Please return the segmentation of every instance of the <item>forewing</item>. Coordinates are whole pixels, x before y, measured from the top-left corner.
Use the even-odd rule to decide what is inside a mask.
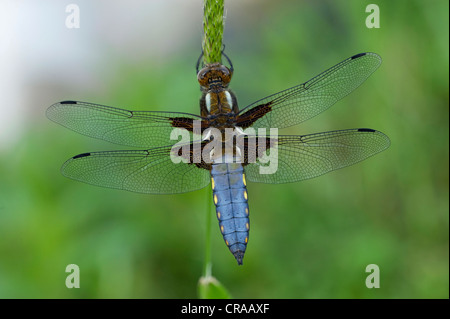
[[[142,148],[147,148],[163,146],[173,144],[177,141],[170,138],[172,132],[174,128],[186,128],[192,132],[193,121],[196,120],[202,121],[201,117],[192,114],[172,112],[130,111],[91,103],[71,101],[63,101],[52,105],[47,110],[47,115],[49,119],[72,130],[85,135],[118,144]],[[193,137],[194,141],[198,137]]]
[[[245,128],[251,127],[256,128],[283,128],[298,124],[311,118],[324,111],[357,88],[378,68],[382,60],[376,53],[362,53],[351,57],[334,66],[306,82],[288,89],[269,96],[255,102],[241,110],[238,117],[238,126]]]

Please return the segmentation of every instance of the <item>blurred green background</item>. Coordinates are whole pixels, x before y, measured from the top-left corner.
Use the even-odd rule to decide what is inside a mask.
[[[377,52],[383,59],[383,64],[360,88],[327,111],[303,124],[279,133],[303,134],[348,128],[367,127],[382,131],[391,138],[392,145],[387,151],[354,166],[308,181],[283,185],[248,184],[251,225],[250,238],[243,266],[239,267],[223,242],[214,215],[211,230],[213,274],[235,298],[449,298],[449,292],[449,98],[449,31],[448,0],[418,1],[392,0],[266,1],[226,1],[226,21],[224,41],[227,55],[233,60],[235,72],[231,87],[237,95],[241,108],[265,96],[303,82],[353,54],[366,51]],[[141,8],[142,1],[115,1],[114,5],[101,2],[78,1],[81,13],[81,28],[71,30],[64,28],[65,6],[71,2],[51,1],[37,11],[32,1],[2,2],[0,10],[10,18],[2,25],[4,53],[16,60],[1,59],[3,70],[2,94],[11,97],[1,107],[0,172],[0,298],[196,298],[198,281],[203,269],[206,213],[214,214],[210,188],[181,195],[159,196],[138,194],[96,187],[66,179],[58,172],[62,163],[71,156],[84,152],[125,148],[76,134],[45,119],[45,109],[54,102],[72,99],[137,110],[158,110],[197,113],[200,94],[194,68],[201,46],[202,0],[187,2],[178,1],[155,1]],[[65,267],[73,262],[81,269],[81,289],[67,289]],[[375,3],[380,7],[381,28],[366,29],[366,4]],[[378,264],[381,274],[380,289],[367,289],[365,267],[370,264]],[[12,80],[22,84],[14,90],[7,89]]]

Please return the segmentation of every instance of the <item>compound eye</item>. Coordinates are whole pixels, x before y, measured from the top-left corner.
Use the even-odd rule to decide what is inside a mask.
[[[201,86],[206,86],[208,83],[209,77],[207,75],[209,71],[209,68],[202,68],[198,73],[197,77],[198,81]]]
[[[226,84],[228,84],[231,80],[232,74],[231,70],[227,67],[226,66],[222,66],[220,69],[220,71],[222,74],[222,81]]]

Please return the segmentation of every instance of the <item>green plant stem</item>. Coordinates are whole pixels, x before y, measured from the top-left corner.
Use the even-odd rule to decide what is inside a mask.
[[[211,217],[212,195],[212,190],[213,189],[209,188],[206,204],[207,204],[205,211],[206,211],[206,215],[205,246],[205,253],[204,268],[203,277],[207,278],[211,276],[211,266],[212,268],[211,259]]]
[[[221,62],[222,40],[223,38],[224,22],[223,16],[224,12],[224,0],[204,0],[204,7],[203,30],[204,32],[202,44],[203,56],[203,61],[205,64],[217,62]]]
[[[224,11],[224,0],[204,0],[203,35],[202,47],[203,53],[203,62],[206,64],[217,62],[221,62],[222,43],[224,26],[224,21],[223,17]],[[212,199],[211,188],[209,192],[209,199],[207,202],[208,205],[206,209],[205,253],[204,270],[204,277],[207,278],[211,276],[211,269],[212,265],[211,260],[211,215]]]

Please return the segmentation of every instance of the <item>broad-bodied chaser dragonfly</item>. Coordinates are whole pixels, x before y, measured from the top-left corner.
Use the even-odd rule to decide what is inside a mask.
[[[48,108],[47,115],[50,119],[81,134],[115,143],[143,149],[135,150],[93,152],[76,155],[64,163],[61,169],[63,176],[94,185],[150,194],[173,194],[195,191],[212,183],[213,197],[220,229],[226,244],[240,266],[249,240],[249,211],[246,181],[276,184],[294,182],[312,178],[340,168],[354,164],[388,148],[391,142],[386,135],[376,130],[365,128],[350,129],[303,135],[280,135],[247,133],[251,129],[283,128],[298,124],[315,116],[328,108],[360,86],[381,65],[381,58],[375,53],[360,53],[345,60],[307,81],[291,88],[268,96],[239,110],[236,95],[228,88],[233,72],[233,66],[227,56],[229,67],[218,63],[207,64],[196,73],[201,89],[200,116],[186,113],[172,112],[132,111],[84,102],[66,101],[56,103]],[[175,142],[172,135],[174,129],[188,131],[190,141],[182,145],[188,147],[186,152],[182,152],[183,147],[174,147]],[[275,154],[276,169],[269,173],[260,173],[265,164],[263,160],[270,152]],[[207,149],[211,142],[219,143],[219,149]],[[233,138],[225,137],[227,129],[235,133]],[[237,136],[241,142],[242,148],[234,144]],[[200,150],[201,156],[195,156],[195,149]],[[213,127],[219,134],[211,134]]]

